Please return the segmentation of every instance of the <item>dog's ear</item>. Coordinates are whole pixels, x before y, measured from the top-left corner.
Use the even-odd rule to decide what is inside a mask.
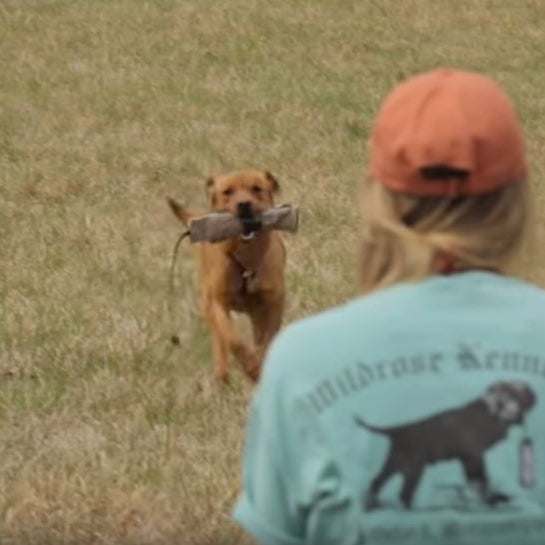
[[[277,193],[280,189],[280,185],[278,181],[274,175],[269,171],[264,171],[265,178],[269,181],[271,185],[271,189],[272,193]]]
[[[206,179],[205,184],[205,190],[210,203],[213,208],[216,204],[215,181],[214,177],[211,176]]]

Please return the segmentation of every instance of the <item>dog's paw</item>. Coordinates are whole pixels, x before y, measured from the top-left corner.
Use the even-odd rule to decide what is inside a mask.
[[[229,384],[230,380],[230,378],[227,369],[217,369],[216,372],[216,378],[220,383],[225,384]]]
[[[494,493],[489,493],[489,494],[486,499],[486,501],[490,506],[495,507],[495,506],[509,502],[511,498],[507,495],[503,493],[499,492],[492,492]]]
[[[255,382],[259,379],[261,368],[261,358],[258,353],[254,352],[247,357],[245,365],[245,371],[247,375],[251,380]]]
[[[380,504],[376,495],[370,493],[365,497],[364,502],[364,510],[367,511],[372,511],[376,510],[380,508]]]

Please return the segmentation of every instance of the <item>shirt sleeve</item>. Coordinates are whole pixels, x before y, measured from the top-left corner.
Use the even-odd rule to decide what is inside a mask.
[[[258,391],[255,396],[252,404],[247,434],[242,473],[243,477],[243,491],[235,508],[234,517],[261,545],[301,545],[305,542],[299,536],[297,514],[290,505],[290,491],[281,467],[282,463],[276,451],[274,435],[277,431],[270,427],[270,422],[263,421],[262,391]]]
[[[297,381],[292,372],[296,364],[289,346],[289,340],[284,333],[270,351],[261,382],[252,402],[243,463],[243,491],[235,508],[234,517],[261,545],[328,545],[332,544],[349,545],[359,542],[354,503],[330,448],[315,416],[305,400],[294,393]]]

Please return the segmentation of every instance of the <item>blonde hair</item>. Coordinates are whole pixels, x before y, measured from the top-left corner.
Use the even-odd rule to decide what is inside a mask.
[[[386,287],[399,282],[420,280],[439,272],[441,259],[452,259],[460,269],[474,268],[506,270],[520,248],[526,231],[529,213],[528,183],[524,181],[510,183],[492,193],[478,196],[468,196],[451,198],[439,197],[417,197],[390,191],[381,184],[368,180],[364,187],[362,198],[364,229],[361,259],[363,290],[367,292]]]

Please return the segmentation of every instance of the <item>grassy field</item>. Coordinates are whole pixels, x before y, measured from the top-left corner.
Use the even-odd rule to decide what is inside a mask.
[[[545,3],[539,0],[81,0],[0,0],[0,543],[5,544],[247,544],[230,519],[230,510],[239,490],[239,460],[250,387],[237,371],[229,388],[215,384],[206,330],[196,311],[193,290],[193,263],[184,250],[178,281],[177,317],[173,323],[167,311],[167,279],[171,250],[180,229],[164,203],[169,193],[202,210],[205,204],[203,187],[205,176],[247,166],[269,168],[283,186],[282,200],[302,207],[301,233],[288,239],[288,322],[347,299],[356,293],[356,188],[365,174],[365,145],[372,116],[387,89],[411,73],[443,65],[483,70],[497,78],[513,96],[526,127],[533,165],[537,225],[535,246],[527,249],[520,264],[524,274],[544,284],[545,200]],[[174,330],[181,336],[181,346],[173,350],[167,340]]]

